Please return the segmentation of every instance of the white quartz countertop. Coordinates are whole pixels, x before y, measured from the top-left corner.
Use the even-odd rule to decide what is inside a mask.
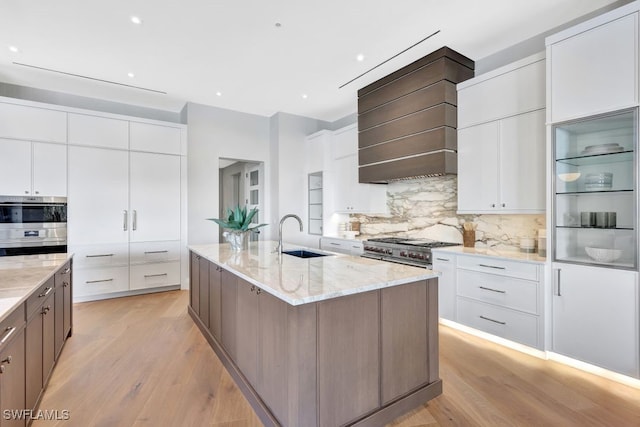
[[[432,270],[393,263],[305,248],[313,252],[330,253],[330,256],[303,259],[284,254],[280,256],[273,251],[278,242],[269,241],[251,243],[249,249],[237,253],[232,251],[228,244],[191,245],[188,249],[259,287],[263,290],[292,305],[299,305],[413,282],[438,277]],[[284,250],[299,249],[303,247],[285,243]]]
[[[501,258],[511,260],[543,264],[546,262],[546,258],[538,256],[537,253],[525,253],[514,250],[499,250],[488,248],[472,248],[460,246],[450,246],[452,247],[435,248],[431,251],[435,253],[441,252],[444,253],[450,253],[460,255],[471,255],[493,257]]]
[[[73,255],[65,253],[57,254],[29,255],[0,257],[0,321],[4,320],[17,306],[25,301],[35,290],[49,279]]]

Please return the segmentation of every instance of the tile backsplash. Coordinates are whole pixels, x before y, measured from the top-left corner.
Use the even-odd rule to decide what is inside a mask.
[[[476,247],[483,247],[487,246],[506,250],[519,248],[519,242],[521,237],[536,237],[538,229],[545,228],[546,219],[544,214],[502,215],[497,214],[483,215],[456,215],[457,203],[457,175],[448,175],[440,177],[388,183],[387,193],[388,215],[376,215],[350,214],[350,220],[361,222],[361,237],[366,238],[397,236],[421,239],[431,239],[458,243],[462,244],[462,223],[471,222],[476,223]]]

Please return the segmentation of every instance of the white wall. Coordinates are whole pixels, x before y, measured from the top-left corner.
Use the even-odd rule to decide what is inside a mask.
[[[189,102],[186,114],[188,121],[188,244],[201,244],[218,242],[218,226],[205,218],[217,217],[219,212],[219,158],[237,159],[265,163],[265,189],[269,189],[271,175],[269,118]],[[269,194],[267,195],[263,212],[271,212]],[[270,218],[265,218],[270,225],[274,221]]]

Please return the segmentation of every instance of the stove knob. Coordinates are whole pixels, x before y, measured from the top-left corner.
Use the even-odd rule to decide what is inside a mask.
[[[369,251],[370,251],[373,249],[369,246],[364,246],[364,250]]]
[[[394,252],[390,249],[387,249],[386,252],[386,254],[390,255]]]
[[[423,254],[418,254],[417,258],[421,260],[424,260],[425,258]]]
[[[408,256],[410,257],[408,258],[415,258],[416,256],[415,254],[410,252]]]
[[[407,253],[404,251],[402,251],[398,254],[402,257],[407,257]]]

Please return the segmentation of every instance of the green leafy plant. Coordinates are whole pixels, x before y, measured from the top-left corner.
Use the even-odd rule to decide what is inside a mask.
[[[251,231],[269,224],[252,224],[251,222],[254,217],[259,211],[257,208],[252,208],[248,213],[246,206],[242,209],[239,205],[234,208],[236,209],[227,208],[227,219],[208,218],[208,220],[214,221],[220,226],[226,229],[241,231]]]

